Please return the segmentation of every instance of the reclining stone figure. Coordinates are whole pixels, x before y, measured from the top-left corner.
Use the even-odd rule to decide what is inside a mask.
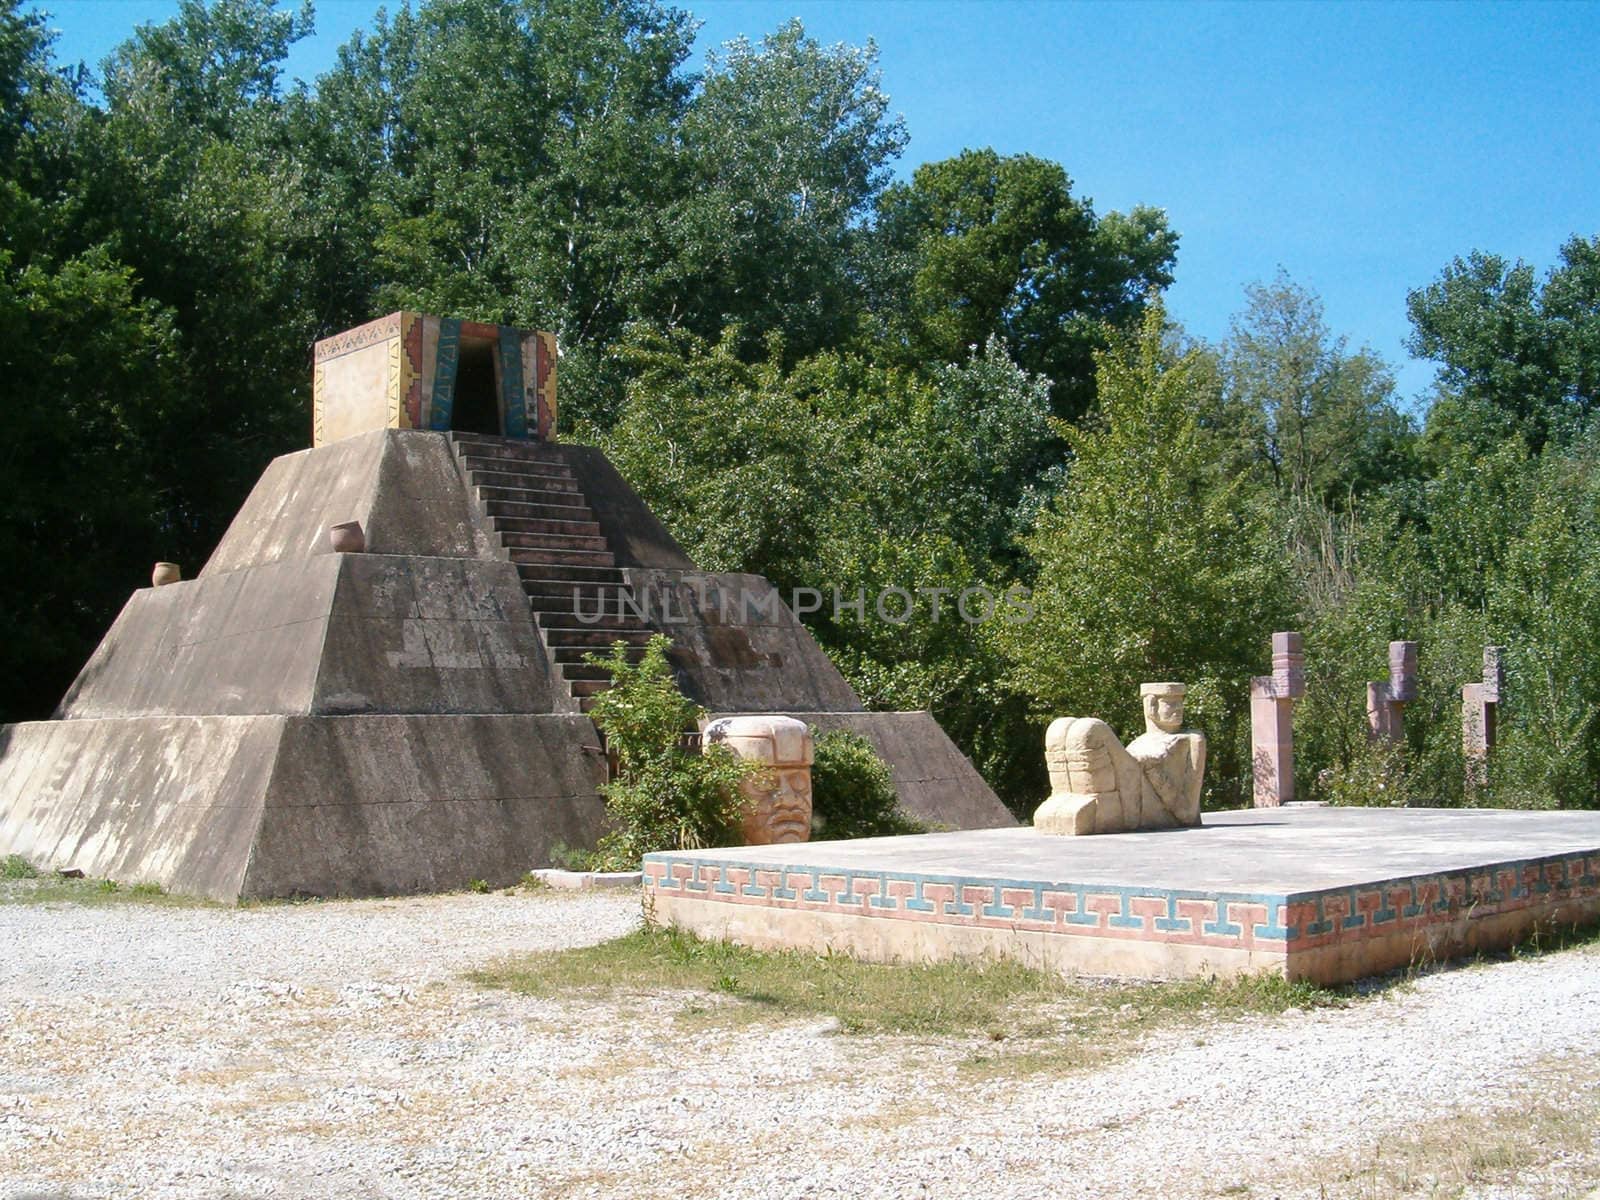
[[[1034,813],[1034,827],[1043,833],[1065,835],[1109,833],[1199,825],[1206,743],[1203,733],[1182,732],[1184,683],[1145,683],[1140,685],[1147,730],[1124,747],[1106,722],[1093,718],[1058,718],[1047,729],[1045,744],[1052,794]]]

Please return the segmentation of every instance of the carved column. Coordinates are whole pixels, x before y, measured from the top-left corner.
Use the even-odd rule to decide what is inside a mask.
[[[1367,712],[1370,737],[1374,740],[1385,740],[1399,745],[1404,739],[1403,717],[1405,704],[1417,696],[1417,643],[1413,641],[1394,641],[1389,644],[1389,679],[1385,682],[1369,683],[1367,691]]]
[[[1275,807],[1294,799],[1292,715],[1294,701],[1305,694],[1305,663],[1302,634],[1296,632],[1275,632],[1272,636],[1272,675],[1252,678],[1251,695],[1253,794],[1255,807]]]
[[[1488,760],[1496,739],[1497,710],[1503,686],[1503,670],[1501,660],[1501,646],[1487,646],[1484,651],[1482,681],[1462,685],[1463,712],[1462,717],[1464,755],[1466,767],[1466,779],[1469,789],[1485,785],[1488,780]]]

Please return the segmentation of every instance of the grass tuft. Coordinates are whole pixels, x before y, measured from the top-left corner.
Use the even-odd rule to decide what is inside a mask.
[[[469,976],[476,983],[544,997],[569,992],[631,996],[673,990],[692,993],[681,1016],[729,1024],[758,1019],[833,1019],[845,1034],[976,1035],[994,1043],[1067,1034],[1075,1045],[1108,1031],[1129,1034],[1193,1020],[1349,1003],[1343,994],[1266,975],[1221,981],[1191,980],[1158,984],[1106,984],[1073,980],[1008,961],[965,961],[892,965],[867,963],[843,954],[754,950],[726,942],[705,940],[676,928],[649,927],[594,946],[536,954],[496,963]]]
[[[17,854],[11,854],[6,857],[0,867],[0,878],[11,880],[33,879],[38,877],[40,873],[26,858]]]
[[[196,897],[168,894],[158,882],[142,882],[125,887],[109,879],[85,878],[65,878],[53,873],[34,872],[31,876],[16,876],[7,871],[0,886],[0,904],[29,904],[68,903],[89,906],[136,904],[179,907],[214,906],[216,902]]]

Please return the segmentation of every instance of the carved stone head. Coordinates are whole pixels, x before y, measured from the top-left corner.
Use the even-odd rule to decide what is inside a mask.
[[[1146,732],[1174,734],[1180,731],[1183,727],[1185,684],[1177,682],[1146,682],[1140,688],[1146,722]]]
[[[762,764],[764,769],[745,778],[740,787],[747,801],[740,827],[746,845],[804,842],[809,839],[812,810],[811,766],[814,754],[813,739],[805,723],[785,716],[737,716],[718,718],[705,728],[705,743],[726,745],[742,758]]]

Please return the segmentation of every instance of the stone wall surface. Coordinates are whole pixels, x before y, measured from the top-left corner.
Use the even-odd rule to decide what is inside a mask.
[[[604,805],[595,790],[605,772],[590,722],[577,715],[480,716],[182,717],[35,722],[0,729],[0,846],[44,869],[69,868],[130,883],[155,882],[172,891],[224,900],[312,895],[377,895],[461,888],[477,878],[499,887],[548,862],[553,845],[591,846],[599,834]]]
[[[353,520],[363,523],[369,553],[489,559],[498,557],[486,524],[463,479],[457,459],[448,440],[439,434],[419,431],[379,430],[276,458],[263,473],[200,574],[215,575],[276,561],[332,554],[326,530],[332,525]]]
[[[512,563],[365,554],[329,555],[257,566],[135,593],[62,702],[57,715],[68,719],[176,715],[408,713],[534,713],[574,707],[555,681]]]
[[[603,802],[596,791],[605,771],[593,724],[575,714],[534,716],[376,716],[290,719],[285,723],[255,845],[240,894],[247,897],[344,894],[379,895],[462,888],[475,879],[500,887],[514,883],[531,867],[548,865],[553,845],[592,846],[602,830]]]
[[[684,692],[702,706],[720,713],[848,711],[863,707],[849,684],[776,591],[763,577],[748,574],[636,569],[627,573],[635,595],[646,608],[646,621],[673,639],[672,661]]]
[[[340,558],[330,555],[285,561],[135,592],[62,701],[55,715],[68,719],[147,716],[282,714],[311,712],[327,624],[340,571]]]
[[[69,868],[127,883],[155,882],[170,890],[230,901],[239,896],[285,718],[210,716],[36,722],[0,727],[0,851],[19,854],[41,869]]]
[[[363,554],[341,556],[338,584],[329,615],[312,706],[305,711],[329,714],[370,713],[533,713],[576,709],[570,697],[556,682],[513,564],[498,562]]]

